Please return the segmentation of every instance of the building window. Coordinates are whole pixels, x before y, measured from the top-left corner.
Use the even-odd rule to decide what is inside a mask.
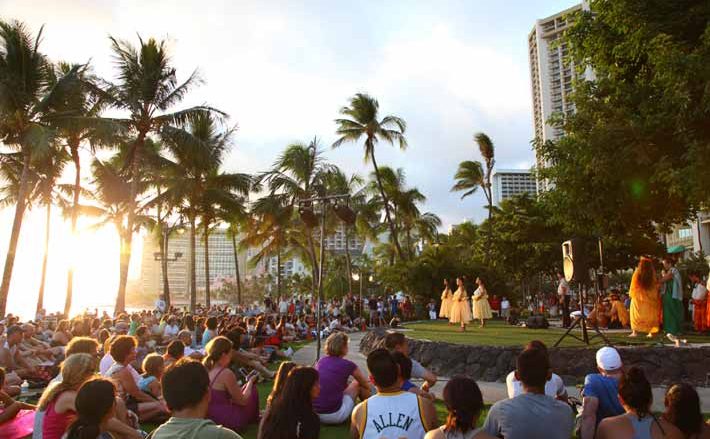
[[[681,239],[687,238],[691,238],[692,236],[692,230],[693,229],[689,228],[678,229],[678,237]]]

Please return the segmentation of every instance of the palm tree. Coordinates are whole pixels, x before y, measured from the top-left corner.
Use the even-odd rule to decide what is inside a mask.
[[[225,219],[229,225],[226,231],[227,238],[231,240],[234,257],[235,267],[235,274],[237,293],[237,301],[238,305],[242,305],[242,286],[239,265],[239,257],[237,239],[238,238],[241,224],[244,220],[240,220],[235,218],[231,217]]]
[[[408,146],[405,136],[406,124],[404,120],[396,116],[389,115],[378,120],[379,104],[377,100],[367,94],[357,93],[350,101],[349,105],[341,108],[340,113],[348,118],[334,120],[338,127],[336,132],[340,137],[333,145],[334,149],[346,142],[357,142],[361,137],[365,137],[364,149],[366,162],[371,161],[373,165],[379,191],[382,198],[385,212],[385,216],[399,259],[405,259],[399,242],[397,226],[392,216],[388,199],[383,186],[375,155],[375,146],[381,139],[391,144],[398,143],[400,149],[404,149]]]
[[[492,235],[492,216],[493,210],[491,177],[493,168],[495,163],[494,154],[494,146],[492,141],[486,134],[479,132],[474,135],[474,140],[478,144],[480,153],[484,160],[485,164],[485,172],[481,163],[477,161],[465,161],[459,164],[459,167],[454,177],[456,181],[451,191],[464,191],[462,199],[476,192],[479,187],[483,190],[487,202],[488,214],[488,228],[486,250],[486,264],[489,260]]]
[[[51,215],[51,209],[54,204],[63,205],[63,200],[57,189],[68,189],[57,184],[59,178],[68,159],[67,155],[61,150],[50,150],[41,156],[35,155],[32,160],[29,182],[29,188],[27,198],[27,206],[30,210],[33,205],[45,206],[45,229],[44,250],[36,311],[42,310],[43,306],[49,250]],[[0,155],[0,175],[7,184],[0,189],[3,196],[0,200],[1,205],[17,204],[20,178],[22,171],[22,160],[21,153],[9,153]],[[67,309],[64,314],[69,314]]]
[[[239,173],[223,173],[219,169],[230,144],[235,128],[220,130],[216,119],[211,114],[203,114],[195,116],[185,130],[168,127],[164,128],[161,134],[166,147],[175,160],[165,166],[165,191],[150,203],[170,202],[177,206],[179,211],[186,217],[190,226],[190,283],[191,311],[195,311],[197,298],[196,271],[196,231],[198,218],[202,219],[203,238],[208,239],[210,228],[221,214],[217,209],[227,212],[244,211],[244,198],[250,191],[253,182],[251,175]],[[206,259],[207,285],[209,282],[209,261]],[[209,250],[206,246],[206,258]],[[209,285],[207,289],[209,301]]]
[[[72,65],[65,63],[60,63],[54,67],[56,76],[63,79],[63,92],[60,101],[56,102],[52,112],[48,116],[48,121],[56,131],[58,138],[63,141],[62,147],[68,151],[75,168],[74,187],[72,195],[71,222],[71,235],[74,241],[77,237],[77,224],[80,207],[81,177],[81,165],[79,149],[83,144],[88,145],[93,153],[97,148],[112,146],[120,142],[123,127],[108,120],[99,117],[106,105],[105,101],[92,91],[93,87],[87,86],[98,81],[91,73],[87,65]],[[74,261],[70,259],[67,274],[67,285],[64,312],[67,316],[72,304],[74,269]]]
[[[94,87],[92,91],[114,108],[128,112],[128,117],[109,119],[114,123],[123,126],[133,137],[125,168],[130,184],[130,207],[127,219],[127,229],[132,230],[139,214],[138,203],[139,190],[143,181],[141,169],[146,141],[151,135],[158,134],[169,128],[176,132],[198,116],[210,114],[220,117],[227,115],[207,106],[196,106],[170,113],[172,108],[181,102],[192,88],[202,82],[195,70],[185,82],[178,83],[176,73],[166,49],[164,41],[159,42],[152,38],[146,41],[139,37],[139,44],[137,48],[128,42],[110,37],[116,67],[118,71],[118,80],[116,84],[104,83]],[[116,311],[123,311],[125,307],[125,291],[128,273],[128,268],[126,263],[120,274],[119,292],[116,302]],[[125,244],[128,258],[130,258],[132,236],[128,236]]]

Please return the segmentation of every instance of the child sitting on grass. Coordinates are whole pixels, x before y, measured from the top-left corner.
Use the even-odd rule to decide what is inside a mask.
[[[152,353],[146,356],[142,364],[143,374],[138,382],[138,386],[140,390],[158,399],[162,399],[162,390],[160,381],[164,371],[164,361],[163,357],[156,353]]]
[[[434,400],[435,398],[433,394],[419,388],[411,382],[412,360],[400,352],[396,352],[392,354],[399,367],[402,378],[402,383],[401,390],[417,394],[417,395]]]

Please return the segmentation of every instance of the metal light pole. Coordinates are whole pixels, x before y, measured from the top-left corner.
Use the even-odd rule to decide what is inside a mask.
[[[169,310],[171,306],[169,287],[169,283],[167,275],[168,271],[168,262],[175,262],[183,256],[183,252],[175,252],[172,257],[168,256],[168,244],[169,232],[177,226],[172,227],[164,227],[162,231],[162,247],[160,252],[154,252],[154,261],[161,261],[161,271],[164,275],[163,284],[163,299],[166,305],[166,309]],[[183,229],[178,229],[179,231]]]

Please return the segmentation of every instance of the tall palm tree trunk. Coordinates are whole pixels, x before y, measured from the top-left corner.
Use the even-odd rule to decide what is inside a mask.
[[[36,310],[37,314],[44,307],[43,304],[45,289],[47,267],[49,248],[51,216],[51,203],[48,203],[46,207],[45,232],[44,251],[41,272],[40,285],[39,290]],[[65,313],[68,314],[65,309]]]
[[[114,315],[118,315],[120,313],[125,312],[125,295],[131,254],[132,236],[131,229],[125,229],[121,232],[123,236],[121,240],[119,280],[118,292],[114,311]]]
[[[5,313],[16,253],[17,246],[18,242],[25,209],[29,175],[29,169],[31,157],[31,152],[24,152],[24,156],[23,167],[18,191],[18,195],[13,223],[5,264],[4,269],[2,282],[0,285],[0,317],[4,317]]]
[[[488,217],[486,245],[485,260],[486,265],[490,262],[490,255],[493,231],[492,226],[492,198],[490,178],[490,171],[489,169],[487,180],[487,189],[484,189],[488,204]]]
[[[167,233],[164,233],[162,229],[166,225],[162,224],[161,227],[160,241],[161,263],[161,268],[163,280],[163,299],[166,305],[166,310],[169,310],[171,306],[170,289],[168,275],[168,256],[169,252],[168,241],[169,238]]]
[[[391,218],[389,202],[384,190],[379,169],[375,158],[374,149],[372,147],[370,156],[374,167],[377,184],[383,201],[386,219],[398,256],[401,261],[405,259],[398,239],[398,235],[396,226]]]
[[[281,295],[281,248],[280,244],[277,248],[277,295],[280,299]]]
[[[313,292],[315,295],[318,290],[318,262],[317,257],[315,251],[315,247],[313,238],[310,229],[307,234],[308,254],[311,261],[312,283]]]
[[[347,277],[348,287],[349,293],[353,293],[352,267],[349,244],[349,228],[346,224],[344,227],[345,251],[346,263]],[[362,275],[362,273],[359,274]]]
[[[204,234],[204,246],[205,250],[204,253],[205,275],[205,303],[207,308],[209,309],[211,305],[210,288],[210,277],[209,254],[209,224],[205,222],[203,236]]]
[[[196,254],[195,232],[196,234],[195,218],[192,214],[189,219],[190,223],[190,312],[194,313],[196,309],[197,294],[196,291]]]
[[[242,294],[240,274],[239,265],[237,244],[236,237],[233,233],[232,238],[232,244],[234,256],[235,266],[235,272],[237,291],[237,301],[238,305],[242,305]]]
[[[75,175],[73,196],[71,216],[71,237],[74,246],[77,240],[76,231],[79,212],[79,200],[81,185],[81,166],[78,148],[79,146],[78,141],[72,140],[70,146],[71,157],[75,168]],[[69,252],[69,265],[67,273],[67,286],[65,300],[64,313],[67,317],[70,311],[73,293],[73,286],[75,262],[73,252]]]

